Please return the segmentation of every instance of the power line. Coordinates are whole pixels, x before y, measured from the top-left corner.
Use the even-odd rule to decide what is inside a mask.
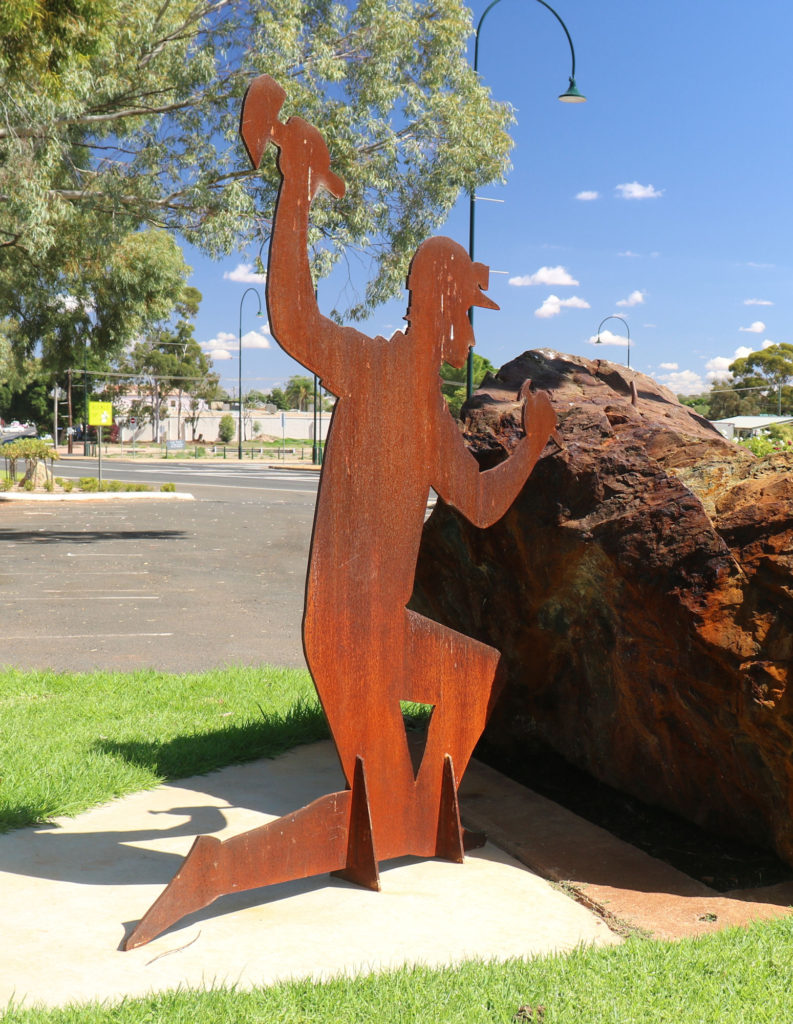
[[[168,375],[136,374],[111,371],[100,371],[84,370],[81,368],[68,371],[77,376],[82,375],[107,378],[112,377],[121,378],[129,380],[138,380],[157,381],[161,380],[172,381],[182,380],[189,381],[207,381],[211,378],[207,376],[186,376]]]

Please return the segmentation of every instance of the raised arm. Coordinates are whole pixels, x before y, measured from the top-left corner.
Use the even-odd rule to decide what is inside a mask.
[[[240,132],[253,165],[258,166],[267,144],[272,141],[279,151],[278,166],[282,176],[271,237],[266,294],[271,333],[285,350],[310,370],[320,376],[327,387],[339,394],[335,370],[354,354],[348,350],[364,339],[358,332],[341,327],[319,313],[308,255],[308,231],[310,206],[319,189],[324,188],[339,199],[345,194],[345,183],[330,170],[330,156],[324,139],[317,129],[300,118],[292,117],[284,125],[277,118],[286,93],[271,77],[263,75],[255,79],[247,91],[243,104]]]
[[[485,528],[498,521],[510,507],[526,482],[556,426],[556,418],[548,397],[544,392],[530,393],[530,382],[526,381],[522,387],[524,436],[507,459],[492,469],[480,472],[477,461],[465,446],[454,422],[449,416],[443,416],[434,489],[445,501],[457,509],[477,527]]]

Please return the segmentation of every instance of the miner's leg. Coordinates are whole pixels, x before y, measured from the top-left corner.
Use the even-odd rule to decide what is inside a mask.
[[[379,888],[363,766],[359,758],[355,769],[353,790],[330,794],[315,801],[298,811],[222,842],[213,836],[199,836],[172,881],[150,908],[124,944],[125,951],[145,944],[185,916],[210,904],[219,896],[328,872],[342,872],[344,877],[370,888]]]
[[[416,815],[423,838],[424,854],[458,859],[459,810],[457,804],[457,790],[471,755],[487,721],[500,658],[497,650],[408,611],[412,646],[421,650],[411,661],[422,671],[414,676],[414,689],[406,698],[436,705],[430,723],[423,757],[416,781]],[[465,849],[470,849],[483,843],[484,837],[461,830],[460,840]]]

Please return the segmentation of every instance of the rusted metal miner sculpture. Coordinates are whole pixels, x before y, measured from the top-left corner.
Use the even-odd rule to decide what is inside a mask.
[[[124,948],[137,947],[221,895],[328,872],[379,890],[378,862],[405,855],[461,860],[472,839],[461,827],[456,790],[487,719],[500,659],[499,651],[407,609],[430,487],[479,527],[490,526],[506,512],[525,483],[556,425],[547,395],[522,387],[524,436],[506,461],[481,474],[442,398],[438,370],[443,361],[462,368],[474,339],[467,313],[472,305],[498,309],[486,295],[488,267],[471,261],[462,247],[446,237],[431,238],[418,247],[409,269],[407,327],[388,340],[338,325],[319,312],[310,270],[307,240],[311,202],[322,187],[341,199],[346,185],[332,170],[325,140],[316,128],[297,117],[277,120],[286,94],[274,80],[265,75],[253,80],[243,102],[241,135],[255,167],[270,141],[277,147],[281,183],[272,232],[267,279],[267,300],[271,331],[282,347],[321,379],[337,399],[319,491],[309,565],[303,631],[306,657],[335,741],[349,788],[323,797],[292,814],[225,841],[199,835],[175,877],[132,932]],[[414,768],[403,722],[401,701],[433,706],[422,757]]]

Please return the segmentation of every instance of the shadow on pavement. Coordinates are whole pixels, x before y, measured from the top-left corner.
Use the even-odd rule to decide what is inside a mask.
[[[86,544],[111,540],[165,540],[180,539],[189,536],[186,530],[113,530],[73,531],[52,529],[48,527],[46,532],[30,530],[0,530],[0,541],[11,542],[62,543]]]

